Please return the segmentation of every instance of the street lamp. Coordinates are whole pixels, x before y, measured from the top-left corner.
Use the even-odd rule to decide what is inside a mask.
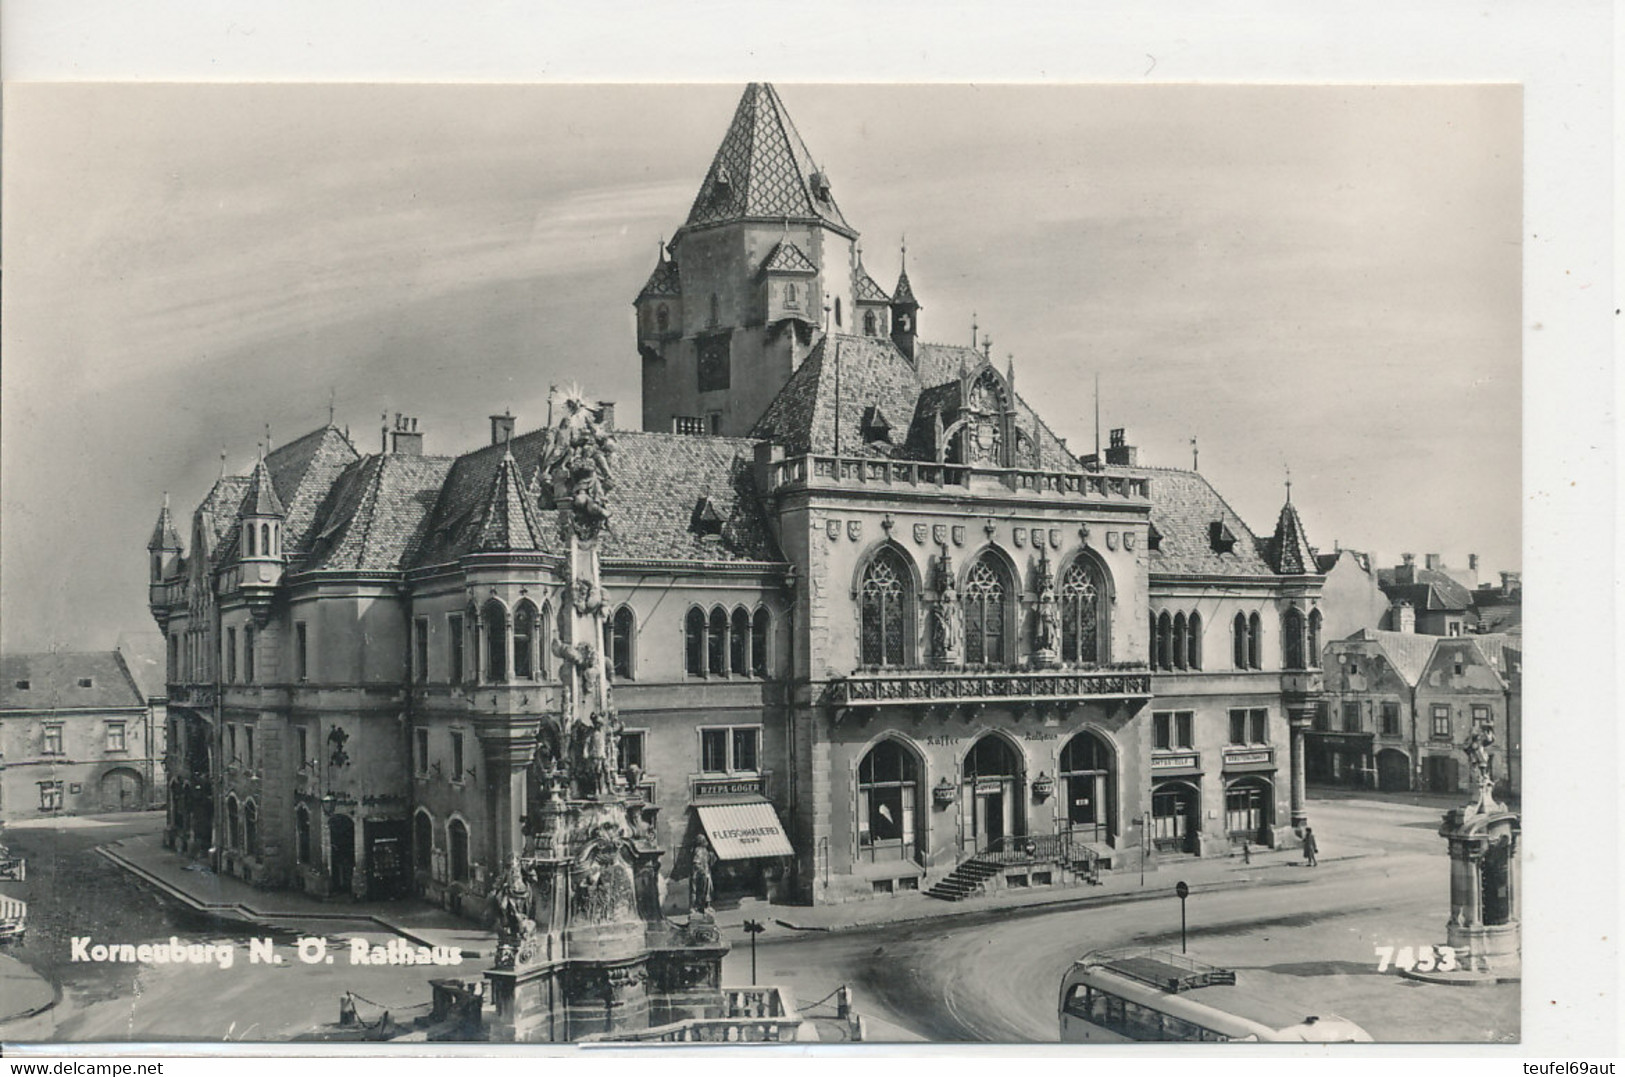
[[[1176,882],[1175,893],[1181,903],[1181,954],[1186,953],[1187,949],[1186,942],[1186,900],[1190,892],[1187,884],[1183,881]]]
[[[756,937],[766,929],[762,923],[753,919],[747,919],[743,922],[742,929],[750,935],[751,949],[751,985],[756,986],[757,976],[756,945]]]

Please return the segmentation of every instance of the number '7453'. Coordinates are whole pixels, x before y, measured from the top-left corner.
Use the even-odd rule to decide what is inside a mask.
[[[1437,946],[1424,945],[1416,947],[1406,946],[1397,949],[1391,946],[1375,946],[1379,973],[1388,971],[1449,972],[1458,968],[1456,948],[1445,945]]]

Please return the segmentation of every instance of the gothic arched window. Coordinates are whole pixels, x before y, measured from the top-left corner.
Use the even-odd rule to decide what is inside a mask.
[[[797,308],[799,304],[798,291],[795,284],[792,282],[786,284],[784,290],[784,307],[792,309]]]
[[[865,569],[860,589],[860,647],[862,665],[905,665],[907,609],[911,576],[900,555],[887,547],[878,552]]]
[[[1255,612],[1250,615],[1248,622],[1248,650],[1247,654],[1249,668],[1256,669],[1261,669],[1262,624],[1259,615]]]
[[[1063,577],[1060,590],[1062,617],[1061,657],[1065,662],[1098,663],[1105,659],[1104,645],[1107,634],[1106,588],[1101,570],[1089,560],[1081,559],[1075,561]]]
[[[1307,661],[1309,668],[1320,668],[1321,664],[1320,654],[1321,650],[1320,640],[1322,624],[1322,615],[1318,609],[1311,611],[1308,619],[1307,640]]]
[[[1172,630],[1171,667],[1182,670],[1186,668],[1187,646],[1187,622],[1184,612],[1179,612],[1174,616]]]
[[[752,622],[751,662],[753,676],[766,677],[768,673],[768,659],[770,616],[766,608],[758,608],[755,613]]]
[[[920,765],[914,753],[897,740],[881,740],[864,757],[859,767],[858,798],[859,849],[871,859],[913,859],[918,843],[916,824]]]
[[[1171,669],[1172,621],[1166,610],[1157,615],[1155,633],[1155,651],[1154,668],[1166,670]]]
[[[690,609],[685,618],[685,670],[691,676],[703,675],[705,671],[705,646],[706,624],[705,614],[698,607]]]
[[[1193,611],[1188,618],[1188,627],[1187,650],[1185,659],[1186,667],[1192,670],[1201,670],[1201,635],[1202,627],[1201,616]]]
[[[516,679],[530,679],[534,677],[535,668],[533,647],[536,633],[537,616],[535,608],[528,600],[520,603],[514,612],[513,631],[513,657],[514,675]]]
[[[635,631],[635,623],[634,614],[629,606],[621,606],[615,613],[609,624],[609,654],[612,676],[621,679],[631,679],[633,667],[632,644]]]
[[[661,304],[656,308],[655,317],[657,332],[663,334],[667,332],[669,327],[669,312],[668,308],[665,304]]]
[[[728,616],[720,606],[713,609],[710,615],[707,636],[707,672],[715,676],[728,673],[727,661],[728,657],[727,639],[728,633]]]
[[[453,881],[466,882],[470,879],[469,862],[469,837],[467,825],[461,819],[452,819],[447,828],[451,877]]]
[[[415,869],[427,872],[431,869],[433,841],[433,825],[431,816],[421,808],[414,816],[413,835],[413,858]]]
[[[749,652],[751,626],[749,613],[742,607],[738,607],[732,612],[729,639],[729,652],[730,670],[739,675],[746,675],[750,669]]]
[[[1003,664],[1006,660],[1005,633],[1007,597],[1010,591],[1008,577],[1000,563],[990,554],[985,554],[969,569],[963,594],[966,632],[966,660],[973,664]]]
[[[500,683],[507,680],[508,658],[506,610],[499,601],[492,599],[483,606],[482,617],[486,648],[485,659],[485,680],[489,683]]]
[[[1236,669],[1249,669],[1248,658],[1248,641],[1249,637],[1248,624],[1245,614],[1238,613],[1234,619],[1233,630],[1233,664]]]
[[[1304,655],[1304,640],[1305,623],[1302,613],[1295,608],[1289,608],[1282,616],[1283,650],[1283,668],[1297,670],[1305,668]]]
[[[260,546],[261,554],[265,556],[271,556],[273,552],[271,541],[271,529],[269,523],[262,523],[260,526]]]
[[[839,327],[843,324],[842,315],[842,302],[840,297],[836,297],[834,304],[834,314],[837,327]]]
[[[876,336],[876,317],[874,311],[865,311],[863,321],[863,331],[866,336]]]

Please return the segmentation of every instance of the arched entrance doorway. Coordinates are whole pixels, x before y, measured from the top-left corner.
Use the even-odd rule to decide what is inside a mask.
[[[1250,843],[1269,845],[1269,829],[1272,824],[1273,793],[1272,782],[1257,775],[1235,779],[1227,786],[1225,796],[1225,827],[1228,838],[1234,844]]]
[[[1073,840],[1113,846],[1115,836],[1113,828],[1116,790],[1110,749],[1101,737],[1089,731],[1082,731],[1069,741],[1060,755],[1059,774],[1066,799],[1063,823]]]
[[[1397,749],[1385,748],[1378,752],[1375,759],[1377,774],[1378,790],[1388,792],[1404,792],[1410,790],[1410,767],[1409,760],[1405,753]]]
[[[961,845],[963,850],[980,852],[996,846],[1001,840],[1025,832],[1020,793],[1023,783],[1023,774],[1019,757],[1008,741],[995,734],[986,734],[973,745],[963,761],[961,807]]]
[[[346,893],[351,891],[356,858],[354,821],[348,816],[335,815],[329,820],[330,864],[330,886],[333,893]]]
[[[143,784],[141,776],[131,768],[118,767],[105,773],[99,781],[101,810],[106,812],[139,810],[143,805]]]
[[[1183,781],[1167,781],[1154,786],[1152,797],[1152,839],[1155,850],[1167,852],[1188,853],[1196,851],[1197,835],[1200,829],[1200,798],[1198,790],[1192,785]]]

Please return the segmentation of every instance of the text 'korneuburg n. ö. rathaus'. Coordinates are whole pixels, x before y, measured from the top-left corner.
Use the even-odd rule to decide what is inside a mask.
[[[614,696],[607,780],[633,797],[667,878],[686,878],[702,834],[717,858],[715,891],[821,903],[920,889],[1002,884],[1001,861],[1028,886],[1248,844],[1288,844],[1304,821],[1302,739],[1319,690],[1321,576],[1290,499],[1268,537],[1258,538],[1196,471],[1144,467],[1116,429],[1102,458],[1073,456],[985,349],[927,343],[906,265],[889,293],[865,271],[857,239],[771,85],[748,87],[689,212],[635,300],[643,430],[620,429],[612,407],[590,402],[597,428],[614,430],[600,597],[567,594],[567,546],[543,469],[554,426],[516,435],[514,417],[493,416],[490,445],[458,456],[429,455],[415,420],[396,417],[380,453],[363,453],[332,423],[263,454],[247,476],[223,476],[196,510],[184,542],[165,507],[151,541],[151,607],[167,636],[170,691],[169,842],[259,885],[379,897],[414,893],[480,918],[504,865],[530,841],[528,814],[562,706],[560,629],[578,601],[605,602],[603,652]],[[666,910],[684,910],[689,887],[667,885]]]

